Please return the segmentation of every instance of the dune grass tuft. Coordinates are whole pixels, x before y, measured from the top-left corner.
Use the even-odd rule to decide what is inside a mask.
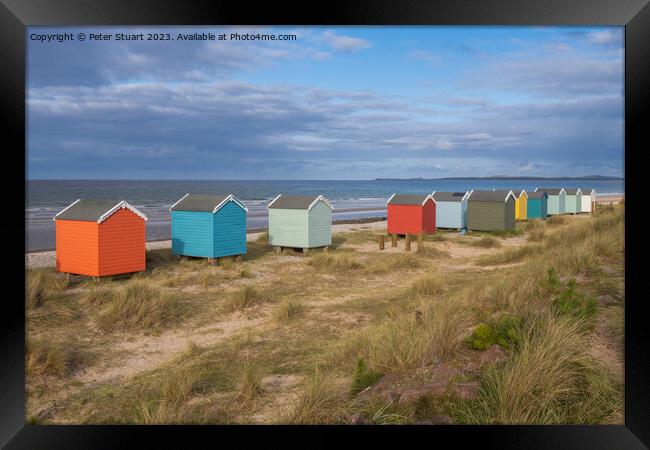
[[[485,266],[507,264],[519,262],[533,255],[539,251],[539,247],[535,245],[530,244],[514,248],[509,248],[496,254],[483,256],[477,260],[477,265]]]
[[[341,272],[358,269],[362,266],[355,258],[349,255],[334,255],[326,253],[317,253],[309,258],[309,265],[318,270],[324,271]]]
[[[470,241],[469,245],[482,248],[497,248],[501,246],[501,244],[499,240],[492,236],[483,236],[483,237]]]
[[[255,304],[264,302],[268,300],[267,296],[255,287],[250,284],[239,289],[231,298],[229,306],[231,311],[242,310]]]
[[[262,367],[257,363],[247,358],[241,366],[238,375],[239,381],[238,379],[239,398],[248,404],[263,393],[261,382],[263,374]]]
[[[443,290],[443,285],[439,277],[431,275],[427,275],[416,280],[411,286],[409,290],[409,294],[413,297],[427,297],[434,296],[441,293]]]
[[[551,226],[564,225],[569,221],[566,217],[559,215],[552,215],[546,219],[546,224]]]
[[[304,311],[304,307],[301,301],[294,300],[285,300],[276,307],[274,311],[273,316],[276,321],[283,322],[288,322],[293,320],[302,315]]]
[[[75,345],[53,342],[48,342],[43,339],[33,341],[29,341],[27,346],[26,357],[26,369],[27,373],[30,378],[36,377],[51,376],[59,378],[63,378],[68,376],[83,364],[84,358]]]
[[[99,328],[106,332],[116,331],[139,330],[156,332],[165,327],[173,325],[179,322],[183,316],[184,310],[177,297],[164,292],[154,284],[145,280],[133,280],[111,291],[111,298],[105,302],[95,317],[96,322]]]
[[[280,423],[287,424],[322,424],[341,423],[345,416],[347,408],[347,393],[339,387],[336,379],[332,373],[316,370],[313,374],[309,376],[302,392],[296,401],[280,416]]]

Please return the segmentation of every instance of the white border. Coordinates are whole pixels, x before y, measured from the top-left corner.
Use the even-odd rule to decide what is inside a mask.
[[[53,217],[53,221],[55,221],[58,216],[70,208],[81,200],[82,199],[78,199],[76,200],[68,206],[58,213]]]
[[[115,206],[111,209],[102,215],[97,221],[98,225],[104,221],[108,218],[119,209],[128,209],[145,220],[146,222],[148,219],[146,216],[134,207],[125,201],[121,201]]]
[[[267,206],[267,209],[279,198],[283,195],[281,194],[280,194],[274,198]]]
[[[310,211],[314,205],[315,206],[319,201],[322,201],[328,205],[331,210],[335,209],[333,207],[325,197],[321,195],[319,195],[310,205],[307,209],[307,211]]]
[[[229,194],[226,198],[213,209],[212,213],[214,214],[226,204],[231,201],[234,202],[247,212],[248,212],[248,208],[236,198],[233,194]]]
[[[187,193],[183,196],[183,197],[173,204],[169,209],[170,213],[171,212],[173,208],[183,200],[191,194]]]

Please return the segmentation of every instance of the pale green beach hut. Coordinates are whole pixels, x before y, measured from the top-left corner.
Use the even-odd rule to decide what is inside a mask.
[[[565,200],[565,212],[567,213],[576,214],[581,212],[582,206],[582,193],[581,189],[577,188],[565,188],[566,195]]]
[[[279,194],[267,207],[269,214],[269,245],[276,246],[278,250],[282,247],[302,248],[303,250],[311,248],[324,247],[331,245],[332,206],[326,198],[321,195],[315,196],[292,196]]]

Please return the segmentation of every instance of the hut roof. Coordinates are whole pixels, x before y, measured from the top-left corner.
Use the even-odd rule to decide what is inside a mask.
[[[433,199],[437,202],[439,201],[444,202],[462,202],[469,194],[469,192],[450,192],[434,191],[432,194]]]
[[[524,196],[528,197],[528,193],[524,190],[523,190],[517,194],[514,195],[518,198],[519,198],[523,195],[526,195]]]
[[[567,195],[577,195],[578,193],[582,194],[582,191],[578,188],[566,188],[565,191]]]
[[[539,190],[540,191],[535,191],[528,193],[528,198],[531,199],[540,199],[544,197],[546,195],[547,198],[548,196],[545,191]]]
[[[430,194],[393,194],[387,202],[387,204],[400,205],[412,205],[423,206],[427,199],[431,198],[435,202]]]
[[[171,211],[183,211],[206,212],[210,212],[215,213],[229,201],[233,201],[243,209],[248,211],[247,207],[231,194],[227,195],[197,194],[190,194],[188,193],[168,209]]]
[[[128,209],[146,221],[147,217],[134,207],[125,201],[105,200],[90,200],[78,199],[70,205],[54,216],[53,220],[62,220],[85,221],[101,223],[120,209],[124,208]]]
[[[563,190],[566,194],[566,191],[563,189],[565,188],[536,188],[536,191],[539,190],[545,191],[548,195],[559,195]]]
[[[327,199],[321,195],[315,196],[303,196],[299,195],[287,196],[280,194],[266,206],[269,209],[291,209],[310,210],[319,201],[323,201],[330,209],[334,209]]]
[[[493,202],[498,202],[496,201],[506,202],[511,195],[514,201],[516,197],[512,191],[504,190],[498,190],[488,191],[476,190],[471,193],[468,199],[472,201]]]
[[[592,188],[580,188],[583,195],[589,195],[596,194],[596,190]]]

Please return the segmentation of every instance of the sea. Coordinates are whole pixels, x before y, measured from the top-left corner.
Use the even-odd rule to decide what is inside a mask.
[[[386,202],[393,193],[430,193],[434,191],[450,191],[459,192],[474,189],[510,189],[514,191],[533,190],[537,187],[593,188],[601,195],[624,195],[624,180],[597,180],[551,179],[538,180],[464,179],[427,179],[393,180],[286,180],[254,181],[216,180],[26,180],[26,252],[55,249],[55,225],[52,217],[78,198],[126,200],[147,215],[147,241],[169,239],[171,234],[171,215],[168,208],[186,193],[207,194],[233,194],[248,207],[247,226],[249,230],[266,228],[268,219],[266,204],[279,194],[292,195],[324,195],[333,205],[333,221],[367,218],[382,218],[386,216]]]

